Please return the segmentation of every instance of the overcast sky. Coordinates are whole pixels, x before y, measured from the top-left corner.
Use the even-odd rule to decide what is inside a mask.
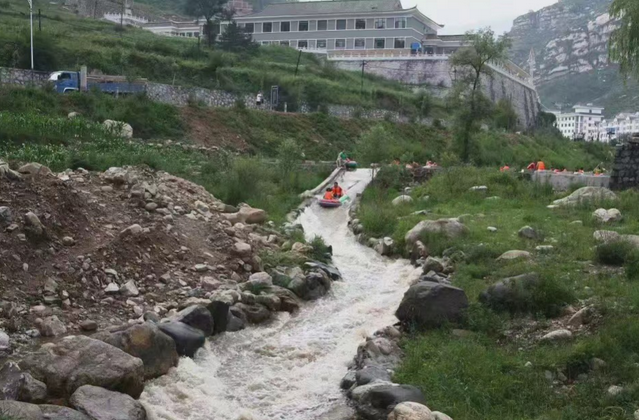
[[[419,10],[434,21],[445,26],[439,33],[444,34],[454,34],[463,33],[467,30],[490,26],[498,34],[509,31],[513,20],[517,17],[531,10],[537,10],[557,2],[556,0],[401,0],[404,7],[411,7],[418,5]]]

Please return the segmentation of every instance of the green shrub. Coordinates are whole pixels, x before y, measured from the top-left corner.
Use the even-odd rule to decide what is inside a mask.
[[[319,236],[315,236],[310,243],[312,250],[310,254],[311,258],[317,261],[328,263],[331,261],[332,255],[332,248],[326,244],[322,237]]]
[[[633,262],[635,255],[638,263],[638,250],[628,242],[622,241],[614,241],[597,245],[595,249],[595,261],[602,264],[608,265],[621,266],[628,261]]]

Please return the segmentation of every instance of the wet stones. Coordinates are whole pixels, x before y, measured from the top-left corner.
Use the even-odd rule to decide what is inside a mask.
[[[205,335],[201,330],[177,321],[157,323],[158,328],[174,340],[178,354],[182,356],[193,357],[198,349],[204,345],[205,341]]]
[[[147,420],[146,412],[142,404],[128,395],[108,390],[100,387],[88,385],[85,385],[78,388],[70,398],[70,404],[79,411],[86,414],[91,418],[95,420]]]

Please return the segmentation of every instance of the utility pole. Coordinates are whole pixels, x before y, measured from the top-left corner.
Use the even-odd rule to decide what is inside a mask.
[[[40,33],[41,30],[41,9],[38,9],[38,29]]]
[[[299,65],[302,53],[302,50],[299,50],[299,54],[297,60],[297,62],[295,72],[295,77],[297,76]]]
[[[363,91],[364,77],[364,73],[365,65],[366,63],[364,59],[361,64],[362,69],[361,74],[361,89],[360,93],[362,97]]]
[[[31,70],[34,70],[34,60],[33,39],[33,0],[27,0],[29,5],[30,11],[30,40],[31,48],[30,46],[31,52]]]

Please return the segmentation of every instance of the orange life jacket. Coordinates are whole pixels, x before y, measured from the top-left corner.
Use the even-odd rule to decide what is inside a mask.
[[[537,164],[537,168],[535,169],[540,170],[545,170],[545,165],[543,161],[539,161]]]
[[[343,193],[342,188],[339,186],[334,186],[332,190],[333,195],[336,197],[342,197]]]
[[[326,200],[333,200],[334,196],[332,191],[327,191],[324,195],[324,197],[322,197]]]

